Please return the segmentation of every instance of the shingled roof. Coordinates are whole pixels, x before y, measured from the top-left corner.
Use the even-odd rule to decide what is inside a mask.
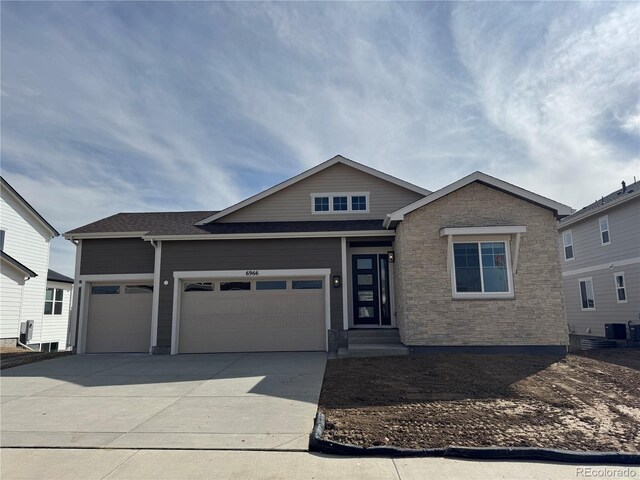
[[[640,196],[640,181],[635,182],[626,186],[625,191],[621,188],[609,194],[577,211],[569,216],[562,219],[559,223],[560,227],[570,224],[610,208],[618,204]]]
[[[73,279],[53,270],[49,269],[48,268],[47,279],[48,281],[52,281],[66,283],[74,283]]]
[[[213,223],[195,227],[194,223],[214,213],[210,211],[195,211],[193,212],[120,213],[89,224],[66,233],[67,238],[71,238],[75,235],[113,233],[152,236],[207,235],[272,233],[307,232],[374,231],[383,229],[383,219],[321,221],[260,222]]]

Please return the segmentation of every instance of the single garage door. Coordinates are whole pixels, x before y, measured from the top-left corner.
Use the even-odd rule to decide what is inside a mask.
[[[141,284],[111,284],[92,284],[89,299],[87,322],[86,353],[149,352],[152,309],[153,286]]]
[[[236,280],[198,280],[182,282],[182,291],[178,349],[180,353],[283,351],[326,351],[325,290],[324,279],[288,278],[284,279]]]

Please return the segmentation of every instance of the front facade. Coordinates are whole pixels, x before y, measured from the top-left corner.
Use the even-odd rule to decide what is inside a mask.
[[[50,241],[59,234],[31,205],[2,178],[1,183],[0,216],[0,248],[2,263],[0,278],[0,340],[3,346],[15,346],[21,338],[21,331],[28,325],[30,332],[30,338],[23,333],[23,339],[29,347],[38,350],[43,346],[47,350],[53,342],[65,347],[68,317],[64,319],[64,324],[57,328],[58,320],[44,316],[48,270]]]
[[[631,325],[640,325],[640,181],[615,192],[561,220],[559,224],[559,254],[562,268],[563,284],[566,301],[566,316],[572,342],[576,347],[581,339],[606,337],[605,325],[610,324],[623,324],[622,330],[626,331],[625,338],[631,339]]]
[[[243,351],[330,350],[348,347],[350,331],[398,329],[404,345],[417,349],[429,347],[485,347],[563,349],[566,343],[558,258],[555,254],[555,219],[570,212],[569,208],[478,172],[434,193],[339,156],[221,212],[188,212],[115,215],[67,233],[65,237],[77,243],[76,296],[70,342],[79,353],[118,352],[185,353]],[[488,213],[482,211],[480,200],[493,202],[501,207]],[[537,265],[542,255],[549,263]]]

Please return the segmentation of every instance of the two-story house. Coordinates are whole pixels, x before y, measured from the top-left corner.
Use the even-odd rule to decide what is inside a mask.
[[[54,350],[66,348],[71,292],[69,285],[70,279],[49,270],[50,240],[60,234],[3,178],[1,178],[0,198],[0,346],[14,346],[22,339],[31,348],[37,350]],[[29,325],[29,333],[23,330]],[[24,332],[21,339],[21,327]]]
[[[560,235],[559,252],[561,261],[566,311],[572,347],[579,347],[581,339],[606,337],[605,324],[625,324],[628,333],[628,325],[640,323],[640,181],[626,186],[623,181],[623,187],[561,220],[558,227]]]
[[[340,156],[336,157],[221,211],[120,213],[65,233],[65,237],[77,244],[74,322],[71,343],[78,353],[121,352],[181,353],[327,350],[349,354],[397,343],[396,352],[464,350],[491,352],[565,352],[567,341],[557,244],[556,220],[571,213],[570,207],[477,171],[434,192]]]

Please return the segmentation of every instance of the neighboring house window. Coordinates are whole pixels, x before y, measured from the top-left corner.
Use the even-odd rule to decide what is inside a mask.
[[[490,242],[466,242],[453,244],[454,268],[454,282],[455,294],[460,297],[470,294],[483,295],[510,294],[510,269],[507,256],[507,244],[503,241],[494,241]]]
[[[567,231],[562,234],[564,250],[565,261],[570,260],[574,258],[572,233],[570,229]]]
[[[579,285],[581,300],[581,306],[582,310],[595,310],[595,301],[593,285],[592,279],[591,277],[579,280]]]
[[[49,315],[53,314],[57,315],[62,314],[63,294],[63,290],[61,289],[47,288],[46,291],[44,311],[44,315]]]
[[[628,303],[626,292],[626,285],[625,281],[624,272],[619,272],[614,274],[615,285],[616,291],[616,297],[617,303]]]
[[[337,192],[335,193],[312,193],[312,213],[320,214],[331,213],[369,213],[369,192]]]
[[[5,234],[5,230],[0,230],[0,250],[4,250]]]
[[[610,244],[610,237],[609,230],[608,217],[606,216],[599,219],[600,236],[601,242],[602,245],[606,245]]]
[[[329,197],[315,197],[314,202],[314,211],[317,212],[328,212],[329,210]]]

